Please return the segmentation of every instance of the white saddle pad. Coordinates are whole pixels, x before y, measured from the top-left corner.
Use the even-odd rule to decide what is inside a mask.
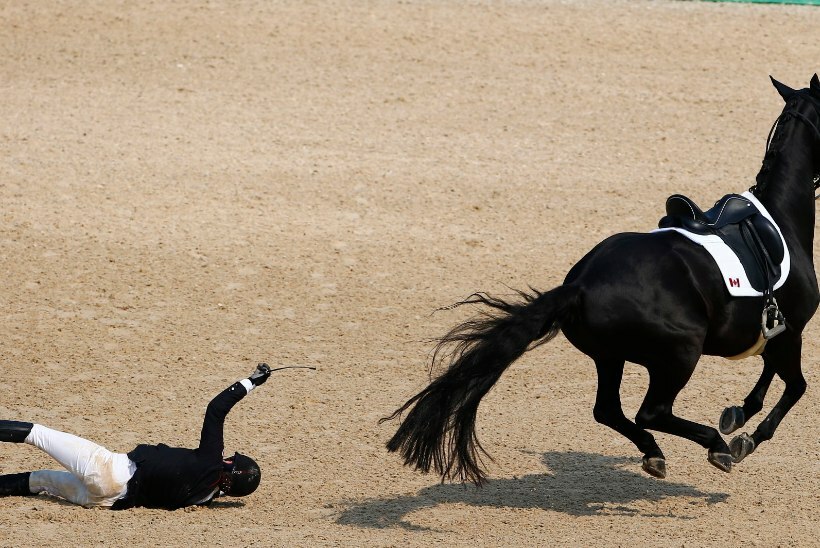
[[[654,232],[675,231],[692,241],[701,245],[709,252],[716,262],[723,276],[724,282],[731,296],[746,297],[763,296],[762,292],[757,290],[750,284],[746,272],[734,251],[717,235],[702,235],[689,232],[681,228],[664,228],[651,231]],[[751,192],[746,191],[740,195],[751,201],[758,209],[760,213],[774,225],[783,243],[784,251],[784,257],[781,263],[781,276],[774,285],[774,289],[778,289],[786,282],[790,269],[790,257],[787,245],[779,228],[769,213]]]

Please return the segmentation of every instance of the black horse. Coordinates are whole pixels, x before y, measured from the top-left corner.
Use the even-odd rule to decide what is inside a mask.
[[[433,356],[433,366],[445,361],[446,371],[382,422],[406,415],[387,445],[389,452],[399,451],[406,464],[427,473],[432,467],[443,478],[482,483],[486,477],[480,461],[485,452],[476,437],[475,422],[479,402],[510,364],[528,350],[547,342],[561,331],[574,346],[594,360],[599,378],[593,418],[630,439],[643,454],[643,470],[661,479],[667,474],[663,453],[648,429],[688,438],[708,449],[708,461],[725,472],[772,436],[779,423],[807,389],[801,369],[802,332],[820,302],[812,255],[815,218],[815,194],[820,176],[820,81],[815,73],[808,89],[794,90],[771,79],[787,104],[770,131],[763,165],[750,192],[763,204],[779,227],[792,260],[788,280],[773,294],[785,318],[785,331],[768,340],[763,352],[763,373],[741,407],[726,408],[719,421],[722,433],[731,433],[762,409],[763,400],[775,373],[786,383],[783,395],[752,435],[736,436],[728,447],[717,430],[673,415],[674,399],[689,380],[702,354],[729,357],[741,354],[759,341],[764,297],[730,297],[716,264],[703,248],[674,232],[624,233],[611,236],[596,246],[571,269],[562,285],[544,293],[532,290],[513,303],[478,292],[460,304],[482,304],[483,314],[457,326],[440,339]],[[623,413],[619,393],[625,361],[641,364],[649,371],[649,387],[633,423]]]

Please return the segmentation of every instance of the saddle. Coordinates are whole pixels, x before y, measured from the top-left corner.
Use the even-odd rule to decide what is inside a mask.
[[[785,254],[783,241],[775,225],[765,217],[751,201],[737,194],[729,194],[717,201],[713,207],[704,212],[688,197],[676,194],[669,197],[666,202],[666,215],[659,221],[658,228],[678,228],[701,235],[717,235],[736,254],[745,271],[751,285],[764,294],[765,300],[762,324],[762,330],[766,340],[781,332],[785,327],[773,293],[774,285],[781,275],[781,265]]]

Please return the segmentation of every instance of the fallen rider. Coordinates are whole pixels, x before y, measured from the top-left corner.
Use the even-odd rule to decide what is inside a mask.
[[[226,416],[233,406],[272,375],[270,367],[262,362],[249,377],[233,384],[219,394],[208,404],[197,449],[170,447],[164,444],[153,445],[141,444],[127,454],[115,453],[97,444],[74,435],[50,429],[36,423],[0,420],[0,441],[30,444],[44,451],[61,464],[66,471],[46,470],[0,475],[0,496],[23,496],[35,494],[49,494],[86,507],[98,506],[122,509],[140,506],[173,510],[189,506],[209,504],[213,499],[224,495],[237,497],[249,495],[256,490],[260,481],[260,469],[254,460],[240,453],[224,458],[223,426]]]

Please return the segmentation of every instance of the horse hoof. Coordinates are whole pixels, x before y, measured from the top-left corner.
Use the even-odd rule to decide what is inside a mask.
[[[754,451],[756,447],[755,443],[752,437],[745,433],[732,439],[729,446],[734,462],[737,463],[741,462],[743,459]]]
[[[742,407],[733,406],[725,408],[721,415],[719,422],[719,429],[722,434],[730,434],[745,424],[745,415]]]
[[[708,461],[713,465],[719,469],[725,472],[731,472],[733,457],[731,454],[723,453],[710,452],[708,456]]]
[[[643,457],[642,470],[657,478],[662,479],[666,478],[666,472],[665,459],[661,457]]]

